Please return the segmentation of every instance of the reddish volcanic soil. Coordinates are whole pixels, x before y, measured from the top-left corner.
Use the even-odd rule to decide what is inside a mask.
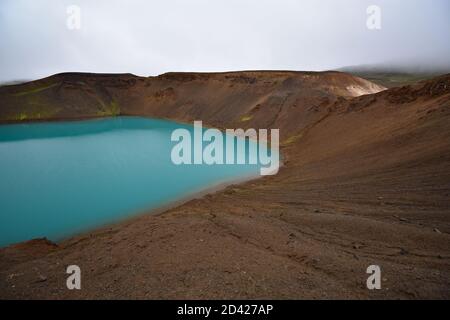
[[[145,215],[55,244],[39,239],[0,250],[0,298],[42,298],[46,299],[127,298],[152,299],[179,298],[327,298],[450,299],[450,74],[414,85],[386,90],[367,81],[343,73],[257,72],[216,74],[168,74],[153,78],[141,78],[130,75],[109,76],[105,75],[62,74],[28,84],[0,88],[0,118],[4,121],[38,120],[36,104],[47,104],[47,118],[60,119],[102,116],[99,111],[117,114],[137,114],[186,121],[202,119],[208,125],[232,128],[239,127],[280,128],[285,164],[276,175],[233,186],[156,215]],[[82,271],[82,290],[66,290],[66,266],[78,264]],[[381,267],[382,287],[379,291],[366,289],[367,267],[373,264]]]

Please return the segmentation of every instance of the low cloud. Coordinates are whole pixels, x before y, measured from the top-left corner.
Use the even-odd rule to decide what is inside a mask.
[[[0,2],[0,32],[1,46],[0,55],[1,81],[37,78],[64,71],[112,72],[129,72],[141,75],[155,75],[169,71],[217,71],[254,69],[326,70],[351,65],[370,64],[397,61],[410,61],[412,65],[428,66],[439,65],[450,66],[450,2],[443,0],[430,1],[424,0],[403,1],[399,0],[368,1],[364,0],[309,0],[305,1],[287,0],[276,1],[262,0],[189,0],[141,1],[137,0],[95,1],[8,0]],[[381,8],[381,30],[369,30],[366,25],[368,6],[375,4]],[[67,27],[67,8],[70,4],[81,8],[81,29],[72,30]]]

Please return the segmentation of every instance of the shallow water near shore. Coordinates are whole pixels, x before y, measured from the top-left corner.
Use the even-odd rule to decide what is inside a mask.
[[[118,117],[98,120],[4,125],[0,126],[0,246],[42,237],[55,241],[83,232],[128,218],[144,211],[158,208],[205,190],[212,186],[259,175],[259,165],[174,165],[171,160],[171,149],[177,143],[170,140],[172,131],[181,127],[193,132],[193,126],[168,121],[134,117]]]

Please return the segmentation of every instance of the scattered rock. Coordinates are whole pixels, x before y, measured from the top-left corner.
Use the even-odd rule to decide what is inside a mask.
[[[18,274],[13,273],[8,275],[8,279],[10,279],[10,280],[15,278],[16,277],[20,275]]]
[[[435,228],[434,227],[433,231],[440,234],[442,233],[439,229]]]

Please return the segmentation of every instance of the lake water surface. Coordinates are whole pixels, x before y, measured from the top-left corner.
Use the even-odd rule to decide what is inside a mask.
[[[0,125],[0,246],[44,236],[54,241],[110,223],[119,221],[138,213],[160,207],[206,189],[216,184],[229,182],[234,180],[259,175],[258,165],[174,165],[170,158],[172,147],[177,143],[170,140],[172,130],[179,128],[186,128],[193,131],[193,127],[169,121],[132,117],[119,117],[106,119],[83,121]]]

